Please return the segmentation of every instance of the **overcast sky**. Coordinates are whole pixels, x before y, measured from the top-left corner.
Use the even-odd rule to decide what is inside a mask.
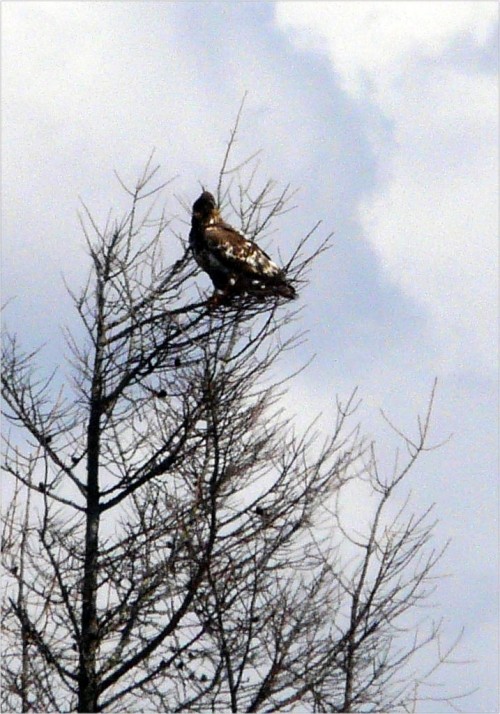
[[[440,585],[436,598],[445,617],[445,632],[451,637],[466,626],[461,655],[474,663],[444,672],[441,678],[452,686],[462,681],[481,688],[463,705],[466,712],[498,712],[498,672],[497,225],[497,60],[497,3],[475,2],[289,2],[281,3],[143,2],[2,2],[3,132],[3,299],[16,295],[7,312],[7,321],[30,347],[47,341],[46,359],[57,361],[62,345],[59,326],[73,320],[61,277],[79,282],[86,261],[76,213],[80,196],[100,221],[123,201],[112,170],[133,182],[154,146],[165,178],[175,175],[174,192],[190,203],[197,197],[200,181],[208,188],[214,186],[228,133],[244,91],[249,91],[238,149],[242,155],[262,148],[262,174],[300,188],[284,232],[273,239],[283,255],[318,218],[334,235],[333,247],[313,272],[311,285],[301,296],[309,342],[288,358],[294,367],[316,352],[315,365],[294,382],[289,400],[304,422],[321,410],[326,431],[336,395],[347,396],[356,385],[364,402],[361,414],[366,431],[388,450],[390,441],[377,409],[383,408],[402,429],[414,428],[416,413],[424,409],[435,376],[439,381],[433,436],[437,441],[453,433],[450,443],[425,457],[411,481],[416,508],[436,502],[437,543],[453,538],[443,566],[452,576]],[[179,205],[172,195],[166,205],[179,214]]]

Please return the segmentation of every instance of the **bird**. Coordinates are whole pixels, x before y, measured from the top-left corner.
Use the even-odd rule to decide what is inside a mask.
[[[213,195],[205,189],[193,204],[189,243],[194,259],[204,272],[208,274],[212,281],[215,289],[214,297],[216,302],[222,302],[229,299],[234,295],[244,293],[265,296],[269,295],[292,299],[297,296],[296,290],[287,279],[285,274],[258,245],[223,220]]]

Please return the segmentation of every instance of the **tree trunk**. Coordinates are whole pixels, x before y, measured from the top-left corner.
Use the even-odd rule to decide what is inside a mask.
[[[78,712],[97,712],[98,686],[96,675],[96,659],[98,640],[97,601],[97,587],[100,507],[99,500],[99,472],[100,428],[102,389],[102,339],[104,331],[102,317],[102,287],[100,286],[98,303],[99,307],[99,314],[97,348],[94,366],[94,376],[91,397],[91,404],[87,435],[87,494],[85,556],[82,589],[82,600],[80,646],[78,681]]]
[[[80,644],[78,709],[79,712],[97,712],[96,650],[97,646],[97,617],[96,608],[98,537],[99,514],[94,512],[87,515],[85,567],[82,596],[81,640]]]
[[[86,536],[86,545],[82,594],[82,605],[78,694],[78,712],[95,712],[97,707],[96,655],[97,645],[97,610],[96,606],[97,590],[99,510],[98,469],[99,441],[99,412],[91,416],[89,425],[88,480]]]

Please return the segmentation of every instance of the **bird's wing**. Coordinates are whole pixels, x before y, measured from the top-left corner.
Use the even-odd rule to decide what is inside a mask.
[[[215,258],[229,269],[235,269],[253,275],[264,275],[274,276],[281,272],[279,268],[263,250],[255,243],[244,236],[227,224],[221,222],[209,225],[205,229],[205,235],[207,246]]]

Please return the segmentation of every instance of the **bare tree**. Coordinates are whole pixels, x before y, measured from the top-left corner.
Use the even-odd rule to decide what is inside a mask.
[[[388,477],[379,473],[374,447],[366,442],[353,418],[355,395],[339,405],[330,436],[323,444],[313,428],[299,435],[279,403],[291,381],[278,378],[275,364],[303,338],[292,330],[298,309],[280,298],[241,295],[215,310],[197,288],[197,269],[190,257],[184,228],[178,232],[155,202],[167,186],[153,184],[158,170],[150,161],[134,189],[121,183],[130,200],[130,209],[120,222],[99,227],[86,208],[81,219],[90,258],[90,273],[82,291],[72,295],[81,326],[77,332],[68,332],[70,382],[56,374],[41,378],[36,353],[24,353],[15,336],[5,331],[2,382],[6,421],[4,471],[14,481],[14,495],[5,512],[3,539],[6,591],[3,612],[3,711],[230,711],[289,710],[298,704],[310,711],[407,711],[423,693],[417,688],[429,673],[411,670],[408,663],[424,648],[439,641],[439,625],[416,629],[411,613],[427,598],[441,552],[429,548],[433,525],[427,515],[393,511],[394,493],[426,446],[432,401],[415,440],[401,434],[409,458]],[[244,232],[261,241],[289,208],[292,192],[269,181],[259,186],[255,158],[230,167],[236,125],[223,161],[217,199],[236,215]],[[346,525],[342,519],[342,494],[362,483],[376,499],[372,522]],[[325,249],[324,241],[308,252],[315,225],[285,262],[288,277],[298,289],[305,284],[308,267]],[[436,664],[447,660],[447,653],[438,652]]]

